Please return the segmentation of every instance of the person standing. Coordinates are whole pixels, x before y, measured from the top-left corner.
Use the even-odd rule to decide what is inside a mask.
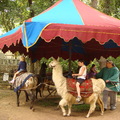
[[[92,64],[91,68],[90,69],[90,70],[87,75],[87,79],[94,78],[97,73],[95,64]]]
[[[101,78],[105,81],[106,85],[106,87],[104,91],[103,92],[103,96],[104,110],[107,110],[108,101],[108,97],[110,97],[110,110],[115,110],[116,108],[116,96],[118,91],[119,93],[119,71],[117,67],[116,68],[113,62],[114,61],[107,60],[106,63],[106,67],[103,68],[100,72],[96,74],[96,78]]]
[[[80,66],[79,73],[77,74],[72,74],[73,77],[77,77],[76,87],[78,96],[76,99],[77,102],[80,102],[81,98],[80,91],[80,85],[86,78],[87,73],[87,69],[84,63],[84,60],[79,60],[78,62],[78,66]]]

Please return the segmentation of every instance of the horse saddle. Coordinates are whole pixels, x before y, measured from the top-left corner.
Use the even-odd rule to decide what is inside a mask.
[[[85,80],[85,81],[81,83],[80,88],[82,98],[83,97],[89,97],[93,92],[93,87],[92,80],[88,79]],[[76,79],[71,78],[67,78],[67,88],[69,93],[76,97],[77,97],[76,84]]]
[[[32,73],[25,72],[24,74],[22,73],[21,75],[17,76],[13,87],[14,87],[14,91],[16,92],[17,91],[24,86],[26,81],[31,77],[35,77],[34,76]]]
[[[17,77],[27,72],[28,71],[22,71],[15,76]]]

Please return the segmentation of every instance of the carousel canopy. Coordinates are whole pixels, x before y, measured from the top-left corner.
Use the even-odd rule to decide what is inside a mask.
[[[9,47],[9,45],[12,49],[14,45],[18,45],[20,40],[22,40],[22,43],[25,48],[30,48],[30,51],[33,50],[38,49],[44,53],[40,53],[40,57],[44,57],[53,56],[56,54],[54,53],[57,49],[59,52],[60,56],[64,55],[66,54],[62,51],[68,51],[66,44],[68,47],[68,43],[71,39],[73,45],[74,45],[72,52],[73,52],[77,55],[74,56],[78,56],[77,53],[79,53],[83,55],[88,55],[88,53],[90,54],[94,52],[93,56],[97,55],[95,48],[94,50],[96,44],[97,48],[100,53],[100,50],[104,50],[107,48],[117,49],[118,50],[120,43],[120,20],[114,18],[104,14],[78,0],[59,0],[59,1],[49,8],[40,14],[34,17],[27,20],[20,26],[16,28],[1,36],[0,37],[0,49],[5,48],[4,44],[5,45]],[[49,52],[53,50],[54,52],[49,53]],[[96,39],[91,41],[90,43],[91,39]],[[47,52],[44,52],[48,50],[48,54]],[[50,43],[48,46],[48,42]],[[56,47],[56,49],[52,48]],[[20,44],[22,47],[21,43]],[[33,53],[32,51],[31,54]]]

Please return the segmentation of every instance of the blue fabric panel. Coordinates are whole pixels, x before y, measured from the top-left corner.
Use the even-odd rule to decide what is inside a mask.
[[[75,37],[75,38],[71,40],[72,52],[75,53],[85,54],[84,45],[80,40],[77,40],[79,39]],[[62,46],[62,50],[65,51],[69,51],[69,47],[70,47],[68,42],[63,41]]]
[[[53,8],[46,12],[37,16],[32,18],[33,23],[34,22],[38,22],[38,21],[42,23],[56,23],[71,24],[84,25],[83,20],[82,22],[82,18],[79,14],[72,0],[63,0],[63,1]],[[72,14],[71,12],[72,10]]]
[[[50,23],[56,23],[69,24],[84,25],[84,24],[81,17],[78,12],[72,0],[63,0],[63,1],[58,4],[58,5],[46,12],[37,16],[32,18],[32,22],[26,22],[24,27],[24,25],[19,26],[12,30],[1,36],[0,37],[1,38],[7,36],[8,36],[14,33],[22,26],[22,30],[23,34],[22,38],[22,42],[25,47],[30,47],[35,44],[41,32],[46,25]],[[71,14],[70,10],[71,9],[72,9],[71,11],[73,11]],[[26,30],[26,36],[25,33],[25,28]]]
[[[26,47],[31,47],[37,40],[41,32],[46,25],[50,23],[54,23],[71,24],[84,25],[84,24],[81,17],[78,12],[72,0],[63,0],[63,1],[53,8],[46,12],[37,16],[32,18],[32,22],[28,23],[26,23],[26,30],[28,45],[26,43],[26,39],[24,33],[23,36],[23,40],[22,38],[23,44]],[[73,11],[71,14],[70,10],[70,9],[72,9],[71,11]],[[23,29],[23,34],[24,32],[24,27]]]
[[[4,34],[0,36],[0,38],[8,36],[15,33],[21,26],[21,25],[17,27]]]
[[[48,25],[46,23],[34,22],[29,22],[25,23],[25,26],[23,26],[22,30],[23,34],[22,38],[22,42],[25,47],[29,47],[34,44],[37,40],[40,33],[44,27],[44,26]],[[25,34],[24,33],[25,31],[24,30],[26,29],[27,39],[27,43],[26,42]],[[25,27],[25,29],[23,28]],[[28,43],[28,46],[27,44]]]
[[[110,40],[103,45],[105,49],[106,48],[115,48],[120,47],[112,40]]]
[[[14,92],[16,92],[22,88],[27,80],[31,77],[33,76],[33,74],[29,74],[25,79],[21,85],[15,88],[14,87]]]

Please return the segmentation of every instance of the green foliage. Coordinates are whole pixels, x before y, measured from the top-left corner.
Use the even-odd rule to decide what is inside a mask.
[[[0,0],[0,11],[3,11],[4,8],[7,7],[8,0]]]
[[[21,24],[27,19],[31,18],[30,10],[34,10],[33,11],[35,14],[36,15],[40,13],[44,10],[45,10],[57,1],[59,0],[31,0],[33,4],[30,7],[28,1],[29,0],[0,0],[0,24],[1,26],[4,30],[6,32],[12,29]]]
[[[2,0],[5,2],[0,2],[0,6],[4,5],[3,6],[2,8],[1,6],[0,13],[0,17],[1,15],[0,21],[0,25],[1,23],[2,27],[6,32],[14,28],[20,24],[26,19],[28,18],[29,14],[30,13],[26,10],[27,4],[28,3],[24,0]]]
[[[100,11],[105,13],[109,15],[117,18],[120,19],[120,0],[100,0],[98,8],[99,11],[100,9]]]
[[[55,107],[59,104],[60,98],[56,97],[52,98],[49,98],[41,100],[40,100],[35,104],[39,104],[38,105],[48,108],[46,107],[51,107],[55,108],[53,107],[57,108]],[[72,110],[75,112],[85,112],[89,110],[90,106],[91,105],[86,104],[82,104],[78,105],[80,104],[76,104],[72,106]],[[96,110],[99,110],[99,106],[97,104]],[[65,108],[67,111],[68,107],[68,106],[66,106]]]
[[[63,72],[68,72],[69,70],[69,60],[68,59],[64,60],[64,59],[60,57],[59,60],[59,61],[63,68]],[[77,69],[78,71],[78,66],[77,62],[79,61],[75,60],[77,61],[71,61],[71,69],[74,73],[78,72]],[[52,58],[47,59],[43,57],[40,61],[40,65],[42,65],[42,63],[46,63],[47,66],[49,65],[49,64],[52,60]],[[52,69],[48,67],[47,67],[47,71],[46,69],[47,73],[53,72],[52,71]]]
[[[100,11],[106,14],[114,17],[120,19],[120,0],[96,0],[97,1],[97,5],[96,8]],[[93,5],[92,4],[95,0],[80,0],[83,2],[89,5]]]
[[[48,8],[56,2],[59,0],[31,0],[33,4],[29,5],[29,0],[0,0],[0,24],[1,26],[4,30],[6,32],[23,23],[23,21],[31,17],[31,11],[35,12],[34,13],[34,15],[36,15],[40,14],[40,13]],[[100,11],[112,16],[120,19],[120,0],[96,0],[98,2],[98,6],[97,7]],[[80,0],[89,5],[94,1],[94,0]]]
[[[69,59],[64,60],[63,58],[60,58],[59,61],[63,68],[63,72],[69,72]],[[100,69],[100,66],[98,60],[95,58],[92,62],[91,60],[89,65],[87,65],[87,71],[89,71],[93,63],[94,65],[95,63],[96,69],[99,73]],[[78,68],[79,68],[78,64],[78,60],[74,60],[76,61],[71,61],[71,71],[73,71],[73,73],[78,73]],[[120,69],[120,56],[116,58],[109,56],[111,57],[106,58],[109,60],[112,60],[114,63],[117,68],[118,66],[119,71]],[[46,63],[47,67],[49,64],[52,60],[52,58],[47,59],[43,57],[40,61],[40,66],[42,63]],[[47,73],[51,73],[52,71],[52,69],[48,67],[47,68]]]
[[[31,9],[33,9],[35,13],[35,15],[38,15],[39,14],[54,4],[54,3],[58,1],[59,0],[33,0],[33,5],[32,3]]]
[[[89,71],[92,66],[92,64],[95,64],[97,72],[101,71],[100,70],[100,66],[97,59],[95,58],[94,60],[90,62],[90,63],[87,67],[87,71]]]
[[[120,69],[120,56],[116,58],[115,58],[111,56],[107,58],[109,59],[107,60],[112,60],[114,63],[117,68],[118,66],[119,71]]]
[[[80,0],[83,2],[88,5],[90,5],[91,1],[92,0]]]
[[[53,107],[57,106],[60,100],[61,99],[57,97],[56,99],[55,97],[53,98],[42,99],[38,101],[38,105],[40,105],[44,107]]]
[[[35,14],[36,15],[40,14],[40,13],[48,8],[56,2],[59,0],[31,0],[33,5],[29,6],[29,1],[27,0],[0,0],[0,24],[1,26],[4,30],[6,32],[23,23],[23,21],[31,17],[30,14],[30,10],[33,10]],[[97,7],[100,11],[112,16],[120,19],[120,0],[96,0],[98,2]],[[68,60],[64,60],[61,58],[60,57],[60,61],[63,67],[64,72],[65,71],[68,71],[69,67],[68,67],[69,62]],[[78,68],[77,61],[72,61],[71,64],[71,70],[76,73]],[[111,57],[112,58],[108,58],[111,59],[115,62],[116,66],[120,69],[120,57],[119,57],[115,59]],[[46,58],[42,58],[40,62],[41,65],[44,62],[48,63],[47,64],[47,66],[52,59],[51,58],[47,60]],[[94,63],[97,67],[99,70],[99,65],[97,61],[98,60],[95,60],[91,62],[91,63],[88,67],[88,70],[91,66],[91,64]],[[89,5],[94,1],[94,0],[80,0]],[[51,71],[50,67],[49,69],[48,67],[47,71]]]
[[[115,58],[111,56],[106,59],[108,60],[112,60],[116,67],[120,70],[120,56],[119,56],[116,58]],[[89,71],[93,63],[94,64],[96,65],[96,69],[99,73],[100,70],[100,66],[99,63],[97,59],[94,59],[94,60],[90,62],[90,63],[87,67],[88,71]]]

